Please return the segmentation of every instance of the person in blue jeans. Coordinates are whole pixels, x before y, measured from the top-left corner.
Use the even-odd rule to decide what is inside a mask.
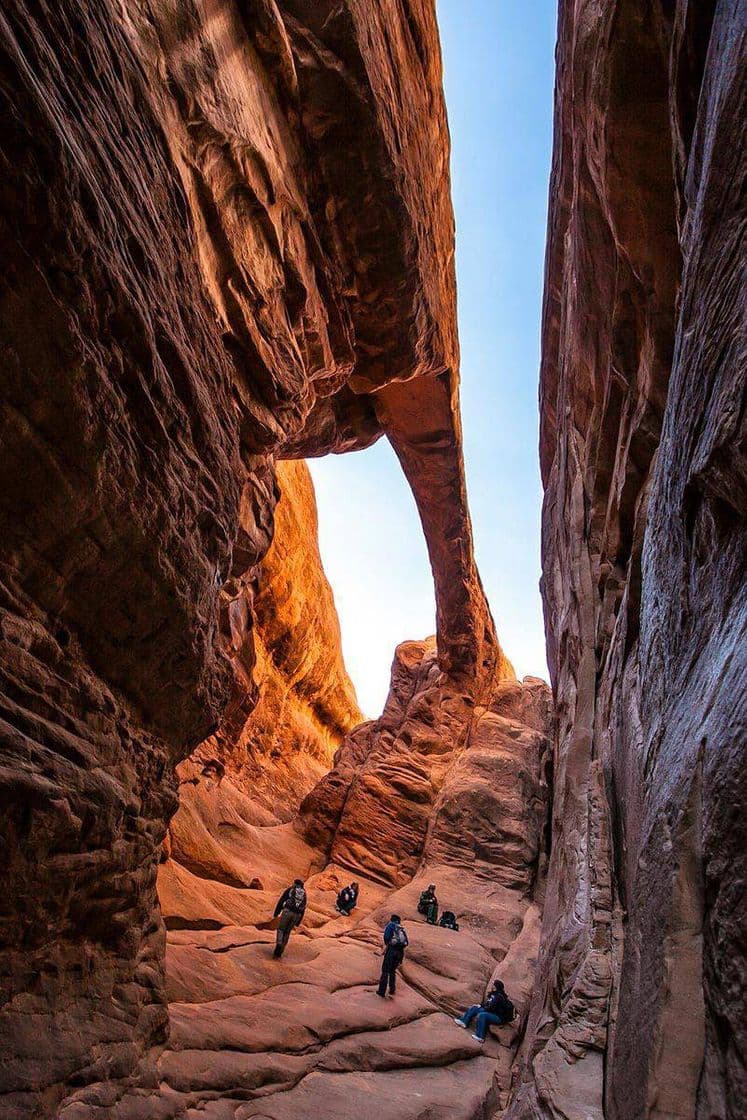
[[[515,1015],[514,1005],[506,995],[504,985],[500,980],[496,980],[491,990],[481,1005],[472,1006],[465,1011],[462,1016],[454,1019],[455,1023],[466,1030],[475,1019],[475,1033],[471,1036],[479,1043],[484,1043],[489,1025],[501,1025],[512,1021]]]

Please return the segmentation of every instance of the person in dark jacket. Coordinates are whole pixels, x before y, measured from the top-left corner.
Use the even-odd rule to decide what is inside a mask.
[[[455,1018],[454,1022],[462,1028],[468,1028],[473,1019],[476,1019],[475,1033],[471,1036],[480,1043],[484,1043],[489,1025],[500,1025],[511,1022],[515,1015],[514,1005],[506,995],[504,985],[500,980],[496,980],[490,992],[480,1005],[474,1005],[466,1010],[461,1017]]]
[[[409,943],[406,932],[401,925],[401,919],[399,915],[393,914],[384,931],[383,938],[385,948],[380,979],[377,992],[379,997],[384,998],[388,987],[390,996],[395,994],[396,972],[402,963],[406,947]]]
[[[303,880],[297,878],[291,886],[286,889],[280,897],[275,907],[274,916],[280,918],[277,930],[276,943],[273,955],[277,959],[282,956],[289,939],[292,929],[301,923],[305,912],[307,901]]]
[[[356,906],[359,892],[359,886],[357,882],[353,882],[349,886],[345,887],[338,893],[336,903],[336,909],[345,916],[349,916],[352,911]]]
[[[417,908],[418,912],[426,917],[428,924],[436,924],[438,915],[438,904],[435,885],[431,884],[426,890],[421,893]]]

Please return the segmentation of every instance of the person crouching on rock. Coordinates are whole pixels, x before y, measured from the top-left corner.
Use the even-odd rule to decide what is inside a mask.
[[[462,1016],[454,1019],[455,1023],[464,1029],[468,1028],[473,1019],[476,1019],[475,1033],[471,1036],[479,1043],[484,1043],[489,1026],[506,1024],[512,1021],[516,1015],[514,1005],[506,995],[504,985],[500,980],[496,980],[490,992],[480,1005],[473,1005],[464,1012]]]
[[[279,899],[274,912],[275,917],[280,916],[276,938],[276,944],[273,955],[276,959],[281,957],[288,942],[292,929],[301,923],[305,912],[307,901],[303,880],[297,878],[292,885],[285,890]]]
[[[405,950],[409,943],[406,932],[401,925],[401,919],[399,915],[393,914],[384,931],[383,938],[385,948],[380,979],[377,992],[378,996],[384,999],[388,985],[389,994],[394,996],[396,981],[396,971],[403,962]]]
[[[429,924],[436,924],[438,915],[438,904],[435,885],[431,884],[421,893],[417,908],[418,912],[424,916]]]
[[[336,903],[336,909],[345,916],[349,916],[352,911],[356,906],[359,892],[359,886],[357,882],[353,882],[349,886],[345,887],[338,893]]]

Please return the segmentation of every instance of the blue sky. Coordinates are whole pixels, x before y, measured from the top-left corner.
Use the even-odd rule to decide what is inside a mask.
[[[537,391],[542,280],[552,125],[553,58],[557,0],[437,0],[452,148],[451,174],[457,236],[458,311],[461,352],[461,391],[466,471],[478,563],[503,647],[520,674],[547,676],[538,582],[541,487],[539,481]],[[389,445],[382,439],[372,449],[343,457],[331,456],[310,463],[317,491],[322,558],[335,594],[342,629],[344,655],[365,714],[378,716],[386,696],[393,650],[400,640],[424,637],[434,631],[433,587],[424,541],[412,497]]]

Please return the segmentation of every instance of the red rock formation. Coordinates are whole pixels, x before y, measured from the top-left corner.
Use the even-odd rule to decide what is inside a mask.
[[[237,675],[237,694],[242,702],[230,707],[218,732],[198,747],[177,769],[184,793],[204,772],[229,773],[231,780],[266,816],[283,822],[291,819],[303,797],[330,767],[334,753],[346,734],[363,721],[342,657],[339,623],[331,590],[322,567],[318,548],[316,504],[311,479],[304,462],[279,462],[276,475],[281,496],[275,509],[273,542],[251,582],[244,585],[244,599],[234,599],[244,619],[254,619],[251,631],[251,674]]]
[[[462,467],[448,145],[432,0],[228,0],[225,4],[8,0],[0,14],[1,194],[0,397],[0,832],[6,869],[0,918],[0,1109],[8,1118],[207,1115],[214,1117],[344,1115],[351,1092],[397,1120],[428,1078],[443,1114],[464,1119],[505,1104],[516,1030],[486,1059],[442,1017],[479,994],[497,964],[526,1007],[536,955],[540,968],[509,1116],[735,1118],[745,1096],[742,919],[744,868],[744,422],[743,243],[744,19],[739,3],[562,4],[543,355],[544,590],[558,718],[552,841],[541,951],[538,944],[545,838],[547,702],[538,683],[518,684],[498,645],[475,566]],[[386,713],[347,737],[331,774],[307,798],[298,831],[272,800],[307,781],[353,715],[322,577],[299,544],[311,513],[301,468],[280,468],[298,500],[270,555],[279,461],[360,448],[387,434],[418,502],[437,589],[438,641],[401,647]],[[385,907],[411,908],[429,877],[458,904],[467,932],[460,942],[424,928],[407,962],[401,1010],[371,1008],[367,985]],[[267,979],[261,937],[246,932],[299,867],[320,894],[297,944],[302,961]],[[192,754],[159,883],[171,927],[172,1048],[157,1054],[166,1037],[163,922],[155,900],[159,852],[176,801],[174,767]],[[365,875],[370,911],[354,930],[334,924],[332,891],[352,870]],[[303,634],[323,627],[329,638],[304,651]],[[272,750],[255,800],[248,783]],[[287,596],[296,572],[308,596]]]
[[[239,737],[256,697],[253,615],[258,569],[271,540],[275,459],[353,449],[389,433],[416,493],[436,577],[441,665],[455,676],[506,671],[474,565],[465,495],[458,413],[452,219],[438,41],[432,3],[372,2],[176,4],[9,0],[0,18],[0,90],[3,118],[0,225],[2,385],[0,489],[2,696],[2,840],[8,859],[0,929],[2,1108],[15,1117],[49,1113],[71,1089],[106,1106],[166,1027],[161,961],[164,937],[155,897],[156,858],[175,802],[172,767],[217,730]]]
[[[546,685],[529,679],[523,684],[497,676],[467,689],[463,681],[454,681],[439,669],[434,640],[400,644],[393,665],[391,690],[381,719],[357,728],[338,751],[334,767],[302,803],[298,823],[307,841],[322,848],[334,863],[381,883],[400,885],[410,880],[423,862],[462,864],[474,872],[484,862],[484,872],[510,889],[532,890],[542,841],[546,787],[544,740],[552,719]]]
[[[179,809],[171,822],[159,889],[166,912],[174,911],[172,925],[196,924],[207,929],[216,921],[203,896],[208,887],[194,882],[196,898],[192,898],[185,870],[201,879],[246,888],[256,879],[266,886],[266,868],[247,863],[246,848],[260,853],[266,846],[257,830],[291,820],[304,796],[328,770],[335,750],[345,735],[362,721],[351,682],[343,665],[338,618],[318,550],[316,505],[310,475],[304,463],[287,462],[277,465],[280,496],[276,509],[274,539],[255,580],[259,590],[246,586],[246,616],[251,618],[253,606],[251,703],[256,703],[243,726],[236,721],[242,706],[234,706],[221,728],[176,767],[179,781]],[[290,845],[287,875],[292,875],[295,845]],[[308,865],[307,856],[295,854],[301,865]],[[273,865],[280,863],[278,853],[270,852]]]
[[[134,1089],[113,1109],[113,1120],[144,1114],[173,1118],[191,1109],[222,1115],[293,1120],[315,1113],[330,1118],[414,1120],[424,1114],[458,1120],[490,1115],[508,1099],[511,1065],[526,1013],[538,950],[548,796],[546,774],[552,727],[549,689],[541,682],[495,680],[478,703],[437,669],[434,640],[400,645],[393,669],[392,688],[382,719],[356,729],[338,752],[336,766],[307,799],[296,827],[253,820],[249,793],[232,785],[230,770],[221,781],[207,775],[173,822],[215,860],[192,873],[177,853],[162,866],[159,886],[167,922],[171,1037],[158,1063],[157,1082]],[[482,1049],[449,1018],[477,999],[495,974],[501,975],[521,1012],[517,1023],[498,1030]],[[281,963],[271,958],[272,936],[254,926],[269,913],[281,889],[297,874],[306,876],[310,905]],[[381,931],[393,909],[402,914],[411,940],[395,999],[380,1002],[374,994]],[[429,880],[436,883],[442,907],[456,911],[460,932],[428,926],[416,913],[418,893]],[[355,877],[362,884],[358,907],[348,919],[333,909],[337,889]]]
[[[529,1025],[520,1084],[510,1117],[737,1118],[747,1097],[744,941],[745,819],[745,664],[744,251],[745,24],[743,4],[617,3],[593,7],[576,1],[561,4],[541,385],[543,482],[543,590],[558,723],[552,846],[538,987]]]

